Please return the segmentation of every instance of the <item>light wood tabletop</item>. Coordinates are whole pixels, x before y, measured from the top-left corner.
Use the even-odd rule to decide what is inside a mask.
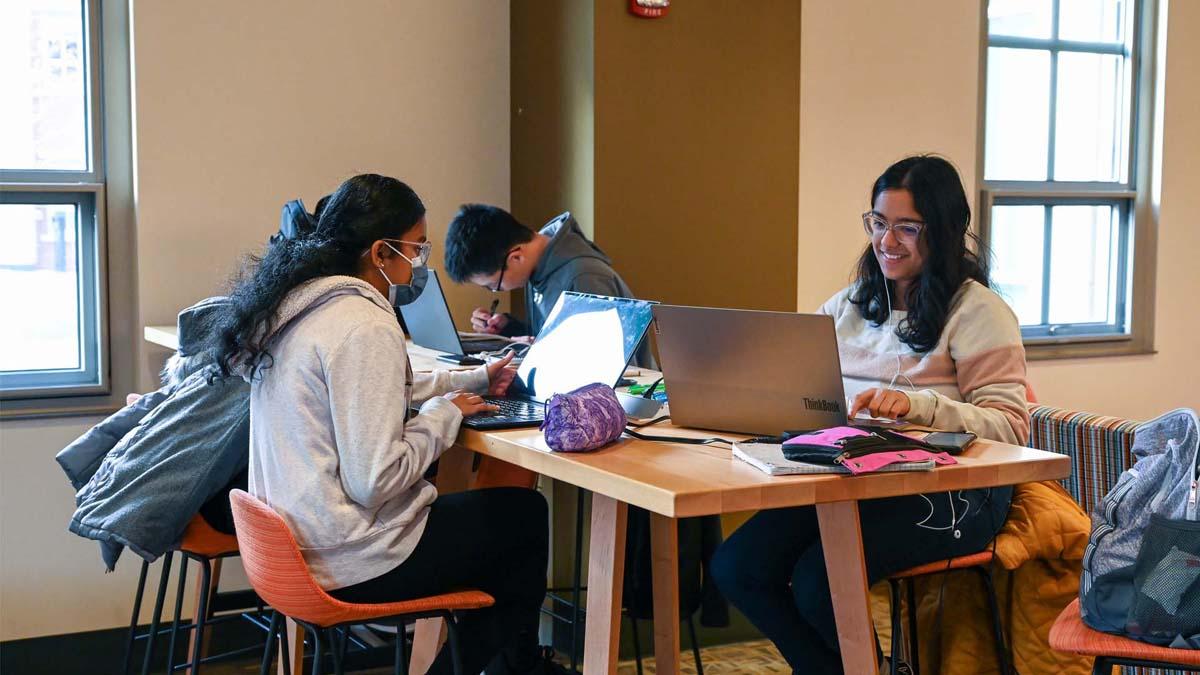
[[[858,506],[859,500],[1004,485],[1068,477],[1070,460],[1063,455],[991,441],[976,441],[951,465],[924,472],[879,473],[854,477],[840,475],[771,476],[733,457],[728,444],[698,445],[625,439],[591,453],[558,453],[550,451],[537,428],[482,433],[464,428],[452,453],[476,452],[588,490],[593,493],[585,635],[584,672],[588,675],[616,672],[620,626],[627,508],[634,504],[651,512],[656,673],[679,673],[679,627],[677,518],[791,506],[816,505],[844,665],[846,673],[876,673],[877,665]],[[663,423],[640,431],[651,434],[736,439],[737,435],[680,428]],[[439,470],[439,486],[465,483],[453,467],[469,467],[469,461],[450,459]]]
[[[1063,455],[990,441],[976,441],[957,459],[958,463],[931,471],[869,474],[855,477],[833,474],[771,476],[732,456],[728,444],[698,445],[640,441],[626,437],[598,451],[586,453],[560,453],[550,451],[538,428],[484,433],[464,428],[458,443],[467,448],[577,486],[606,495],[662,515],[675,518],[791,506],[1013,484],[1066,476],[1070,461]],[[640,429],[643,433],[666,436],[741,439],[741,435],[683,428],[662,424]]]
[[[148,342],[172,350],[178,350],[178,333],[176,325],[148,325],[143,328],[144,339]]]

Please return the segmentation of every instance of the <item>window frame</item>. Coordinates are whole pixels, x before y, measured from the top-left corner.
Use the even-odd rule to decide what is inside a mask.
[[[1131,21],[1129,108],[1128,148],[1122,181],[1053,181],[1058,98],[1056,53],[1068,52],[1124,55],[1124,51],[1108,44],[1058,39],[1059,0],[1052,0],[1052,29],[1050,39],[989,35],[988,0],[981,0],[980,79],[976,174],[981,184],[978,233],[983,246],[990,249],[992,207],[1000,205],[1042,205],[1047,209],[1046,231],[1050,233],[1049,208],[1065,204],[1118,206],[1122,211],[1122,235],[1118,257],[1118,320],[1124,319],[1126,331],[1116,333],[1109,324],[1043,324],[1021,327],[1027,357],[1033,360],[1152,353],[1156,222],[1151,204],[1152,156],[1155,143],[1156,76],[1158,41],[1157,0],[1136,0]],[[1047,181],[986,180],[987,71],[989,47],[1050,50],[1050,124],[1047,142]],[[1044,276],[1053,265],[1047,256],[1043,263]]]
[[[87,60],[86,96],[88,115],[86,170],[0,170],[0,203],[76,203],[82,207],[76,245],[79,273],[94,272],[80,285],[93,301],[90,312],[93,320],[81,325],[81,334],[90,329],[89,340],[94,346],[94,380],[86,384],[43,383],[0,392],[0,420],[106,414],[122,406],[125,392],[136,389],[136,343],[130,341],[136,330],[136,269],[132,264],[110,265],[114,260],[127,260],[134,249],[132,118],[130,55],[130,16],[128,3],[81,0]]]
[[[22,399],[37,396],[65,396],[109,393],[107,375],[103,366],[105,362],[107,334],[102,320],[106,295],[104,278],[100,271],[102,257],[99,252],[103,237],[99,225],[97,201],[102,201],[102,193],[89,191],[55,190],[17,192],[8,190],[3,193],[6,202],[33,205],[74,205],[77,210],[77,230],[75,240],[75,255],[78,275],[79,339],[80,367],[71,369],[52,369],[0,372],[0,399]]]
[[[35,204],[75,204],[78,210],[77,253],[77,269],[79,276],[79,303],[81,367],[77,370],[37,371],[15,371],[0,376],[0,400],[109,394],[108,362],[107,291],[103,263],[105,257],[104,177],[105,173],[103,119],[104,98],[102,89],[99,14],[96,0],[81,0],[86,74],[84,95],[87,117],[85,170],[7,170],[0,167],[0,203]]]

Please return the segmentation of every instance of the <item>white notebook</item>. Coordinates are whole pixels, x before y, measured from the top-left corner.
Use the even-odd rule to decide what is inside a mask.
[[[780,444],[751,443],[734,442],[733,447],[733,456],[771,475],[818,474],[850,474],[849,470],[839,465],[828,465],[800,462],[787,459],[784,455]],[[876,472],[900,472],[932,470],[936,465],[932,459],[923,461],[896,463],[881,468]]]

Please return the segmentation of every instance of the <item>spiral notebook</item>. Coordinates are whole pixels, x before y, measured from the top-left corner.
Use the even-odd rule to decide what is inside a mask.
[[[816,464],[789,460],[784,456],[781,444],[751,443],[734,442],[733,447],[733,456],[746,462],[767,474],[775,476],[782,475],[811,474],[851,474],[849,470],[839,465]],[[928,471],[937,467],[933,460],[891,464],[880,469],[877,472],[897,472]]]

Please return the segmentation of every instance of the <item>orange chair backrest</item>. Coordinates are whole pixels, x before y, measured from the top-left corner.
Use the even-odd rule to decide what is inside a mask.
[[[288,616],[318,625],[331,625],[343,620],[351,606],[328,595],[314,579],[286,522],[266,504],[242,490],[232,490],[230,497],[240,553],[245,571],[253,588],[267,604]]]

